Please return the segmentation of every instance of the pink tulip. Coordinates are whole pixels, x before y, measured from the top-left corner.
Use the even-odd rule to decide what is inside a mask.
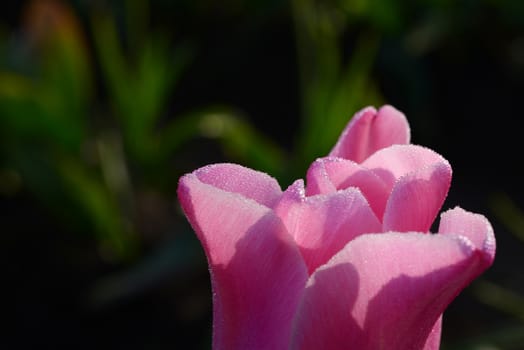
[[[307,172],[307,186],[299,179],[283,192],[275,179],[266,174],[232,164],[216,164],[204,167],[180,178],[178,194],[182,207],[204,248],[209,262],[213,293],[213,349],[439,349],[442,312],[461,290],[493,263],[495,251],[495,239],[491,225],[486,218],[457,207],[442,214],[438,234],[427,234],[445,199],[451,180],[451,167],[443,157],[424,147],[409,144],[409,126],[403,114],[389,105],[378,110],[367,108],[356,114],[327,158],[316,159]]]

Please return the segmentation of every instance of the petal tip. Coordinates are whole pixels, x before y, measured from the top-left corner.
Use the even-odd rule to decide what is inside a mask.
[[[491,224],[487,218],[481,214],[469,212],[457,206],[442,213],[440,222],[439,233],[444,234],[453,234],[467,237],[471,241],[475,248],[482,256],[486,266],[490,266],[494,261],[496,250],[496,241],[493,228]]]

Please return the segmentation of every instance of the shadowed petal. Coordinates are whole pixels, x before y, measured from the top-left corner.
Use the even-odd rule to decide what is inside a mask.
[[[327,261],[350,241],[361,234],[381,231],[381,224],[372,211],[366,200],[358,189],[350,188],[329,194],[304,197],[303,180],[298,180],[284,192],[281,202],[275,207],[275,211],[283,221],[288,231],[294,238],[311,273],[319,266]]]
[[[318,158],[309,168],[307,174],[307,180],[306,195],[310,196],[316,194],[324,194],[351,187],[355,187],[359,189],[365,197],[377,217],[381,219],[383,215],[390,189],[385,184],[374,172],[352,161],[335,157]]]
[[[435,349],[437,327],[436,323],[447,305],[469,282],[486,268],[481,255],[469,239],[463,236],[445,235],[426,235],[418,233],[385,233],[362,235],[349,243],[325,265],[316,270],[310,278],[295,321],[292,342],[292,349],[381,349],[396,350]],[[484,232],[484,236],[489,236],[489,232]]]
[[[404,115],[393,107],[387,105],[380,108],[378,112],[372,107],[365,108],[355,115],[342,133],[338,141],[329,155],[352,160],[358,163],[362,162],[372,154],[379,150],[390,146],[394,144],[408,144],[410,140],[410,132],[409,125]]]
[[[279,218],[268,208],[252,200],[235,193],[231,193],[202,182],[194,173],[180,178],[178,195],[184,211],[202,243],[209,262],[213,291],[214,317],[213,349],[285,349],[288,345],[291,327],[291,322],[308,276],[307,270],[299,251]]]
[[[225,191],[242,194],[245,198],[250,198],[268,207],[272,207],[279,198],[282,192],[280,187],[277,181],[265,173],[257,171],[236,164],[224,163],[219,164],[214,164],[203,167],[194,172],[200,181],[221,189]]]
[[[390,231],[405,232],[409,231],[428,232],[440,209],[447,195],[450,186],[452,173],[451,168],[447,162],[440,162],[429,166],[425,167],[401,177],[394,187],[387,203],[383,219],[383,231]]]
[[[299,310],[294,321],[290,349],[295,350],[316,350],[320,349],[339,350],[353,349],[366,350],[366,348],[359,347],[359,343],[355,343],[363,333],[352,314],[355,302],[358,297],[360,276],[353,265],[341,263],[334,264],[328,263],[327,265],[317,269],[308,282],[304,296],[299,306]]]

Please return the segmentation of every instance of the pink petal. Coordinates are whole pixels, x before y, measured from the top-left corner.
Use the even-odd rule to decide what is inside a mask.
[[[409,231],[428,232],[440,209],[447,195],[450,186],[452,173],[451,168],[447,162],[440,162],[420,169],[404,176],[396,183],[388,200],[383,219],[383,231],[390,231],[405,232]]]
[[[180,178],[178,195],[184,211],[202,243],[208,259],[212,281],[214,305],[214,326],[213,349],[285,349],[289,341],[292,319],[308,276],[307,269],[295,244],[279,218],[268,208],[252,200],[235,193],[231,193],[202,182],[194,173]]]
[[[439,234],[452,234],[467,237],[473,244],[478,251],[482,254],[484,262],[488,266],[492,264],[494,259],[496,248],[496,243],[494,233],[491,225],[485,217],[479,214],[468,212],[459,207],[457,207],[441,214],[441,217],[439,229]]]
[[[380,150],[367,159],[362,165],[371,170],[384,181],[387,187],[391,190],[398,179],[407,174],[432,165],[436,163],[450,164],[444,158],[437,153],[425,147],[414,145],[395,145],[390,147]]]
[[[347,242],[364,233],[380,232],[381,224],[372,211],[366,200],[358,189],[352,188],[325,195],[317,195],[309,197],[304,196],[303,182],[298,180],[284,192],[281,202],[276,206],[275,211],[282,219],[288,231],[294,238],[311,273],[319,266],[325,263],[336,253],[345,246]]]
[[[354,116],[343,132],[334,148],[329,155],[352,160],[358,163],[362,162],[372,154],[379,150],[390,146],[394,144],[408,144],[410,140],[410,132],[409,125],[404,115],[393,107],[386,105],[381,108],[378,112],[372,107],[368,107],[363,109]]]
[[[436,323],[434,325],[428,337],[424,346],[423,350],[439,350],[440,348],[440,344],[442,325],[442,314],[438,319]]]
[[[377,217],[382,218],[390,190],[380,178],[372,171],[352,161],[340,158],[332,157],[318,158],[309,168],[307,174],[307,182],[306,195],[310,195],[324,193],[330,193],[334,191],[351,187],[355,187],[359,189],[365,197]]]
[[[432,348],[436,341],[437,321],[445,308],[470,281],[487,267],[471,242],[465,236],[441,235],[426,235],[418,233],[384,233],[362,235],[349,243],[326,264],[317,269],[309,280],[295,320],[292,339],[292,349],[386,349],[395,350]]]
[[[214,164],[203,167],[193,173],[203,182],[228,192],[238,193],[243,195],[244,197],[253,199],[263,205],[270,207],[277,201],[282,193],[281,189],[277,181],[265,173],[253,170],[236,164],[223,163],[221,164]]]

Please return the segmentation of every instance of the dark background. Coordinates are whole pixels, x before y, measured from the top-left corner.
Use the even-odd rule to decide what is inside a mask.
[[[3,8],[0,16],[0,248],[5,326],[0,333],[0,347],[12,349],[51,345],[55,348],[119,348],[138,349],[209,348],[211,339],[211,296],[207,266],[200,246],[177,206],[175,191],[179,176],[211,162],[232,161],[276,175],[284,189],[313,159],[326,153],[351,115],[365,105],[389,103],[406,113],[411,126],[413,143],[431,147],[450,161],[455,175],[444,209],[457,206],[486,215],[494,226],[498,244],[495,265],[451,304],[444,316],[443,349],[524,348],[524,276],[523,272],[524,208],[522,177],[522,97],[524,93],[524,4],[520,1],[406,1],[378,0],[363,2],[348,0],[316,1],[156,1],[20,1]]]

